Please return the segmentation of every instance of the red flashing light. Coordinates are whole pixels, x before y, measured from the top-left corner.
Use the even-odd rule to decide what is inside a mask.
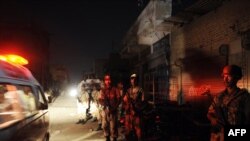
[[[15,64],[22,65],[27,65],[28,64],[28,60],[18,55],[10,54],[6,54],[8,55],[0,55],[0,60]]]

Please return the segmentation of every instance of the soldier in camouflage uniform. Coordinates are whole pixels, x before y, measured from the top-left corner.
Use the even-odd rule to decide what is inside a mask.
[[[207,116],[210,121],[213,128],[211,135],[211,141],[224,141],[224,128],[222,128],[226,125],[243,125],[250,124],[250,96],[247,90],[239,88],[236,83],[242,78],[242,71],[240,67],[235,65],[229,65],[224,67],[222,74],[223,79],[226,87],[224,91],[222,91],[219,95],[214,98],[213,102],[209,108]]]
[[[79,120],[77,123],[78,124],[85,124],[86,122],[86,117],[87,101],[87,96],[86,98],[87,93],[85,89],[84,88],[85,82],[86,84],[85,80],[83,80],[78,84],[77,89],[78,93],[77,98],[77,113]]]
[[[136,74],[132,74],[130,77],[130,80],[131,86],[127,91],[123,99],[123,104],[125,111],[125,132],[126,140],[131,141],[129,140],[133,140],[142,141],[142,127],[143,119],[138,106],[140,103],[144,101],[144,93],[141,87],[138,86],[138,78]],[[135,131],[136,139],[132,139],[134,138],[133,135]]]
[[[101,123],[102,125],[102,119],[101,112],[103,108],[101,104],[99,102],[100,92],[101,86],[101,82],[99,81],[97,82],[96,82],[94,87],[93,88],[92,95],[93,99],[93,103],[91,107],[91,112],[93,116],[93,120],[91,121],[98,121],[98,126],[95,130],[97,131],[102,130]]]
[[[102,122],[102,126],[104,133],[105,138],[106,136],[106,141],[110,141],[110,136],[112,137],[113,141],[116,141],[118,136],[118,118],[117,120],[118,112],[118,107],[120,103],[120,95],[119,91],[116,87],[112,87],[111,84],[111,78],[109,74],[106,74],[104,77],[104,88],[102,88],[100,92],[99,103],[103,106],[102,117],[103,117]]]

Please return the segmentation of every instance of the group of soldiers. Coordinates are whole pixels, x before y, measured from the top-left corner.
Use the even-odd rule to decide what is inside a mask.
[[[118,136],[118,119],[120,111],[124,110],[125,114],[125,136],[127,141],[141,141],[145,140],[144,136],[143,127],[144,120],[142,114],[143,103],[147,103],[144,97],[144,93],[141,87],[138,86],[138,77],[135,73],[130,76],[130,86],[125,92],[123,89],[123,84],[119,83],[115,86],[111,85],[112,78],[110,74],[105,74],[105,75],[102,81],[98,80],[86,80],[81,82],[78,86],[79,92],[80,94],[78,98],[79,110],[80,115],[78,123],[84,123],[91,118],[98,120],[99,122],[98,130],[102,129],[107,141],[111,140],[116,141]],[[211,123],[212,130],[211,131],[211,141],[224,141],[224,126],[229,125],[233,126],[236,125],[250,125],[250,95],[248,91],[237,86],[237,82],[242,78],[242,69],[236,65],[228,65],[223,68],[222,73],[223,80],[225,84],[225,89],[219,94],[214,97],[211,105],[208,110],[207,116]]]
[[[110,141],[111,140],[116,141],[118,137],[118,133],[119,119],[122,116],[121,113],[125,113],[125,134],[126,140],[136,140],[141,141],[143,137],[142,134],[142,118],[139,109],[140,109],[140,105],[144,100],[144,93],[141,87],[138,86],[138,78],[137,74],[132,74],[130,77],[130,85],[129,89],[125,91],[123,85],[121,81],[116,84],[117,85],[112,85],[112,79],[110,74],[105,74],[103,80],[95,79],[90,79],[82,80],[78,85],[78,93],[77,100],[79,120],[76,124],[85,124],[88,120],[92,119],[92,121],[98,121],[98,126],[96,131],[103,130],[106,141]]]

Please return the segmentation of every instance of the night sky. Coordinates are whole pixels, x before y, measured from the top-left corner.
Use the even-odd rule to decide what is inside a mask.
[[[28,22],[34,22],[42,27],[49,32],[51,45],[51,64],[63,64],[69,69],[71,78],[73,80],[79,80],[80,74],[84,71],[91,71],[92,66],[95,58],[107,58],[110,52],[119,49],[119,44],[128,30],[135,21],[139,14],[140,8],[138,5],[138,0],[70,0],[19,0],[13,1],[1,0],[0,6],[1,20],[10,20]]]

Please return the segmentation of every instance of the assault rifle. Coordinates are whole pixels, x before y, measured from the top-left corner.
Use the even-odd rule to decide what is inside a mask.
[[[214,99],[209,90],[201,94],[204,95],[208,96],[211,101],[212,101],[212,104],[211,104],[215,110],[217,120],[218,124],[214,126],[213,125],[211,129],[212,131],[212,132],[216,133],[220,131],[225,125],[228,125],[228,123],[225,116],[225,110],[227,110],[223,108],[219,105],[215,103]]]
[[[117,112],[117,107],[111,105],[110,102],[110,98],[109,100],[110,96],[107,96],[111,94],[110,93],[112,90],[112,88],[111,88],[107,90],[105,90],[104,94],[105,92],[104,97],[104,106],[105,104],[104,109],[108,109],[109,113],[110,115],[110,113],[115,114],[113,113]]]
[[[143,110],[145,107],[145,105],[143,103],[145,102],[141,101],[142,95],[143,93],[141,88],[140,88],[137,93],[137,95],[135,99],[133,100],[130,96],[128,92],[128,99],[130,104],[131,102],[132,108],[135,112],[137,115],[141,115],[143,111]]]

